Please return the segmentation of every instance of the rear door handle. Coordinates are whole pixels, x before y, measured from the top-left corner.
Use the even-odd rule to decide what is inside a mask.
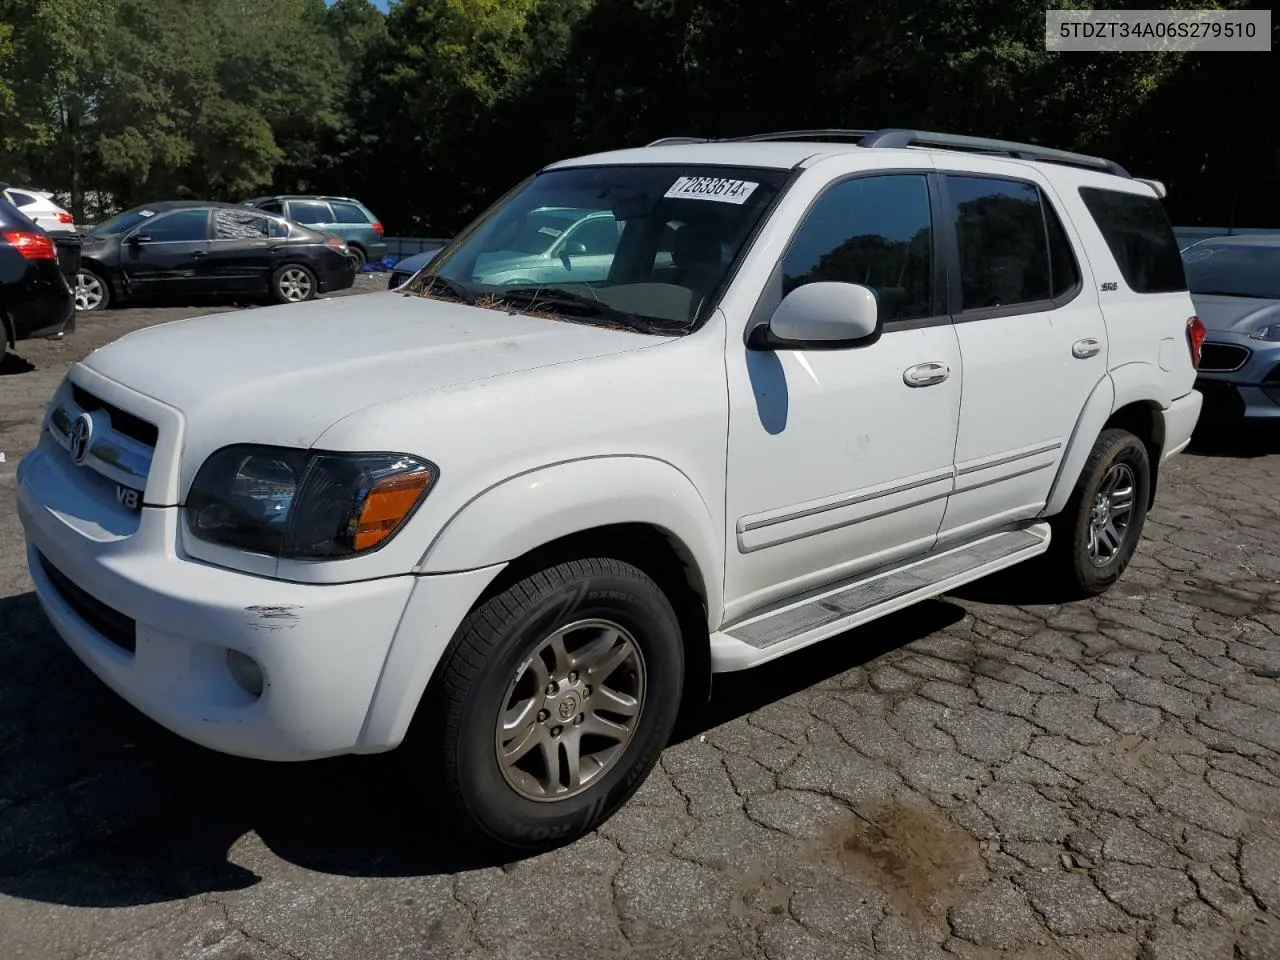
[[[196,250],[198,251],[193,251],[192,256],[197,258],[206,256],[208,251]]]
[[[922,387],[940,383],[948,379],[950,372],[949,366],[941,362],[925,362],[908,368],[903,375],[904,382],[911,387]]]
[[[1075,358],[1082,359],[1090,358],[1097,355],[1100,351],[1101,347],[1099,341],[1094,338],[1081,339],[1072,345],[1072,353]]]

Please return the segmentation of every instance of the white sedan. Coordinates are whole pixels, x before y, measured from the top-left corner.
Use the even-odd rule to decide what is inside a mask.
[[[72,214],[55,203],[51,193],[32,189],[7,187],[4,191],[4,196],[25,215],[48,233],[75,233],[76,229]]]

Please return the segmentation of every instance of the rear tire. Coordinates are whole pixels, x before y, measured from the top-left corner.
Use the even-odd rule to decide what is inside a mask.
[[[309,301],[315,298],[317,291],[317,282],[314,273],[306,266],[299,264],[286,264],[278,269],[272,277],[271,286],[272,301],[279,304]]]
[[[1096,442],[1069,501],[1061,514],[1052,519],[1052,540],[1047,560],[1056,576],[1078,597],[1096,596],[1110,588],[1126,569],[1140,540],[1147,513],[1151,487],[1150,459],[1146,446],[1138,437],[1124,430],[1111,428],[1103,431]]]
[[[361,247],[354,245],[349,245],[348,249],[351,255],[355,258],[357,271],[358,272],[362,266],[368,262],[368,258],[366,253]]]
[[[476,606],[461,625],[445,652],[402,751],[428,803],[470,841],[524,850],[550,849],[579,837],[607,819],[643,783],[672,734],[681,699],[685,655],[677,616],[663,591],[639,569],[614,559],[598,558],[563,563],[526,577]]]

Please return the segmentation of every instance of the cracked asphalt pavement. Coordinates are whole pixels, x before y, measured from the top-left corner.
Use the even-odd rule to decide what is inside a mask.
[[[595,834],[557,852],[508,863],[483,862],[451,844],[448,823],[426,821],[401,783],[394,755],[279,766],[220,756],[170,736],[109,692],[60,644],[32,597],[13,500],[15,463],[35,441],[44,404],[69,362],[130,329],[193,313],[191,309],[120,310],[85,319],[67,342],[22,344],[0,375],[0,773],[0,957],[102,960],[327,960],[596,958],[814,960],[1020,957],[1041,960],[1261,960],[1280,957],[1280,447],[1276,435],[1224,435],[1166,468],[1141,550],[1117,589],[1092,603],[1059,604],[1048,586],[1014,572],[868,626],[757,671],[719,679],[711,702],[629,804]],[[357,291],[381,287],[381,278],[361,279]]]

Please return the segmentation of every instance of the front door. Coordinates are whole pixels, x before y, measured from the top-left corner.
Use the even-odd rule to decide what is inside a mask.
[[[163,299],[180,301],[187,297],[205,295],[208,291],[208,282],[201,272],[201,262],[209,253],[209,209],[181,209],[157,215],[141,224],[121,244],[121,268],[130,298],[143,299]]]
[[[784,252],[772,291],[750,322],[769,316],[778,297],[807,282],[838,281],[868,285],[877,295],[884,332],[875,343],[848,349],[760,352],[744,348],[739,326],[731,324],[727,362],[730,410],[727,481],[726,617],[733,620],[763,605],[887,563],[927,552],[934,545],[952,483],[952,466],[961,396],[961,360],[955,330],[945,313],[929,171],[856,175],[825,187],[810,207],[804,194],[788,200],[808,207]]]
[[[956,485],[940,532],[943,542],[955,542],[1010,522],[1032,519],[1042,511],[1078,418],[1093,390],[1107,374],[1107,335],[1094,284],[1081,280],[1089,265],[1078,263],[1068,238],[1069,223],[1056,211],[1047,183],[969,173],[942,173],[949,229],[955,232],[953,311],[966,376],[956,451]],[[980,168],[984,160],[967,161]]]

